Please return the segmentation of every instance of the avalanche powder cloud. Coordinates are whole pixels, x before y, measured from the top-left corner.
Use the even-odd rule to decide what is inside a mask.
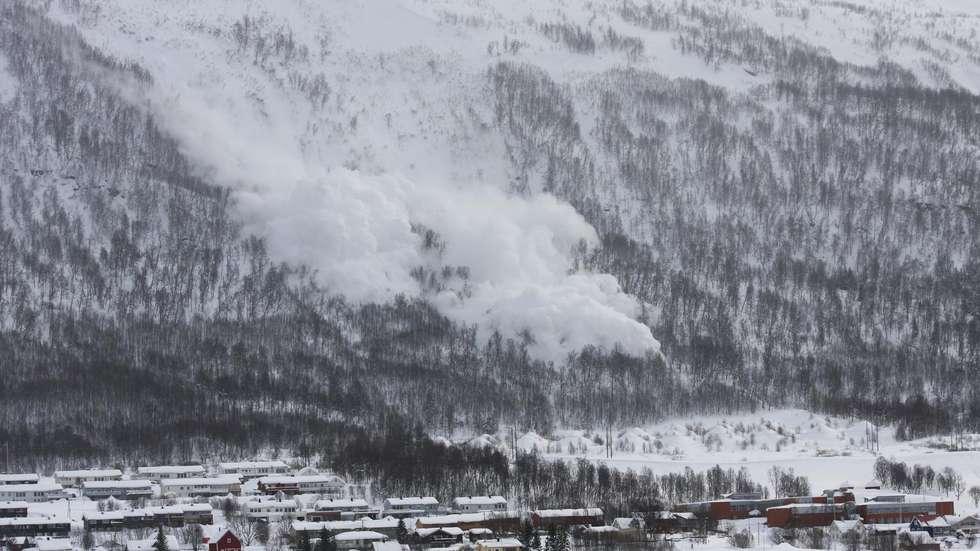
[[[560,363],[572,352],[590,344],[640,355],[660,349],[647,327],[636,321],[638,303],[622,291],[614,276],[574,271],[573,250],[597,246],[596,232],[571,206],[544,192],[519,195],[507,193],[508,160],[499,135],[470,129],[460,119],[484,116],[488,100],[481,85],[487,62],[483,44],[440,35],[441,28],[392,2],[371,2],[370,14],[356,2],[283,2],[274,14],[258,13],[247,3],[220,0],[175,2],[164,7],[154,0],[114,0],[92,17],[54,10],[53,15],[76,25],[94,45],[122,58],[134,59],[154,75],[155,85],[142,94],[150,110],[212,179],[235,190],[238,208],[248,230],[267,237],[270,253],[285,261],[313,266],[326,286],[354,301],[387,301],[399,294],[418,296],[423,292],[411,275],[414,268],[467,267],[469,280],[453,279],[440,291],[426,295],[444,314],[457,321],[477,325],[481,339],[499,329],[507,338],[531,333],[533,356]],[[328,49],[307,60],[262,64],[232,42],[230,30],[246,14],[270,29],[287,29],[298,43]],[[298,75],[322,74],[330,84],[331,103],[318,107],[292,85]],[[404,37],[387,32],[382,46],[371,40],[377,18],[403,21]],[[415,227],[420,225],[437,232],[444,246],[439,254],[424,249]]]

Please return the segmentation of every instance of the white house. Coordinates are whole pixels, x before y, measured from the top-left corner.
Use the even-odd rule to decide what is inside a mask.
[[[37,484],[40,480],[38,475],[34,473],[24,473],[20,474],[0,474],[0,485],[29,484]]]
[[[295,518],[299,513],[300,509],[298,503],[294,500],[266,500],[262,501],[250,501],[245,504],[245,509],[246,517],[251,520],[262,520],[271,521],[286,518]]]
[[[155,551],[156,538],[154,537],[143,540],[130,540],[126,542],[126,551]],[[172,535],[166,535],[167,547],[172,550],[176,550],[180,549],[180,544],[176,537]]]
[[[496,538],[494,539],[481,540],[476,543],[476,551],[511,551],[523,549],[524,545],[520,541],[515,538]]]
[[[976,534],[980,534],[980,515],[974,514],[975,515],[959,516],[947,516],[946,518],[953,530],[957,532],[962,532],[967,535]]]
[[[438,512],[440,505],[439,501],[433,497],[393,497],[384,499],[384,510],[394,512],[410,512],[433,513]]]
[[[145,479],[152,480],[159,483],[161,480],[168,479],[195,478],[206,477],[206,471],[204,467],[200,465],[169,465],[167,466],[155,466],[139,467],[137,470],[137,477]]]
[[[323,499],[315,501],[314,508],[317,511],[329,511],[352,512],[366,512],[370,511],[371,507],[365,499],[357,498],[334,498],[330,499]]]
[[[350,531],[337,534],[334,538],[338,550],[353,549],[364,549],[372,546],[376,542],[384,542],[389,540],[389,536],[373,531],[365,530],[363,531]]]
[[[161,496],[193,497],[202,496],[221,496],[229,494],[237,495],[241,494],[241,482],[237,476],[223,476],[219,477],[170,479],[160,480]]]
[[[318,494],[341,495],[345,494],[346,483],[343,479],[335,475],[276,475],[261,477],[258,481],[258,490],[269,495],[274,495],[280,492],[291,495],[313,493]]]
[[[0,486],[0,501],[12,501],[43,502],[66,498],[63,487],[59,484],[44,482],[31,484],[13,484]]]
[[[72,551],[72,546],[70,538],[41,537],[34,540],[34,547],[39,551]]]
[[[330,533],[337,533],[351,531],[376,531],[394,536],[397,532],[399,524],[399,520],[392,518],[385,518],[383,519],[345,520],[337,521],[312,522],[308,521],[293,521],[291,525],[294,532],[305,532],[314,537],[322,530],[325,529]]]
[[[290,470],[288,465],[282,461],[256,461],[228,462],[220,463],[219,466],[220,473],[224,475],[238,475],[243,479],[247,479],[286,473]]]
[[[92,469],[90,470],[68,470],[55,472],[55,481],[65,487],[81,487],[83,483],[87,481],[92,482],[99,481],[122,480],[122,472],[117,469]]]
[[[508,510],[508,501],[503,497],[498,495],[492,496],[478,496],[456,497],[453,501],[453,509],[458,512],[465,513],[487,511],[504,511]]]
[[[111,497],[125,500],[152,497],[153,492],[151,484],[149,480],[137,479],[133,480],[84,481],[82,487],[82,495],[93,500],[99,500]]]

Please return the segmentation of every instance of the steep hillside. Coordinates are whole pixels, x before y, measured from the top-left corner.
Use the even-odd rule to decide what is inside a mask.
[[[0,7],[0,343],[0,433],[24,442],[23,458],[70,450],[79,455],[238,453],[272,445],[324,449],[393,411],[435,432],[495,432],[500,424],[547,432],[557,426],[637,424],[689,412],[725,412],[765,405],[790,405],[897,421],[901,435],[912,436],[980,423],[976,373],[980,365],[980,47],[976,33],[980,12],[968,2],[598,2],[292,1],[269,7],[230,1],[70,0],[47,2],[17,0]]]

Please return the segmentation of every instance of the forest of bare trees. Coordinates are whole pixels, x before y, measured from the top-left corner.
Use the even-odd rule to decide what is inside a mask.
[[[275,263],[261,237],[246,234],[234,218],[229,191],[211,185],[132,97],[153,80],[143,69],[109,58],[21,1],[0,5],[0,50],[19,86],[13,100],[0,103],[0,361],[0,441],[11,442],[11,462],[26,467],[144,458],[169,461],[248,455],[269,448],[328,455],[375,437],[392,416],[440,435],[462,427],[488,433],[509,425],[546,433],[558,426],[626,426],[680,414],[727,412],[790,405],[896,423],[907,438],[980,425],[980,185],[980,98],[962,89],[925,89],[905,70],[885,62],[871,68],[845,64],[790,38],[774,38],[739,18],[719,18],[691,7],[673,16],[625,1],[619,15],[633,24],[679,32],[678,47],[713,63],[740,63],[775,76],[746,97],[698,80],[673,79],[628,68],[604,72],[576,89],[557,84],[540,68],[506,60],[487,69],[487,88],[519,178],[514,192],[542,188],[571,202],[599,232],[603,247],[579,259],[584,266],[616,275],[626,291],[644,302],[644,319],[663,346],[664,357],[633,358],[612,350],[585,349],[558,367],[530,359],[524,343],[497,335],[482,343],[473,328],[452,323],[421,298],[400,298],[387,304],[354,305],[318,286],[306,267]],[[627,35],[547,22],[538,31],[579,55],[595,55],[597,48],[638,49]],[[259,59],[310,55],[286,37],[258,48],[247,21],[234,29],[241,50]],[[628,213],[604,206],[601,198],[613,186],[641,206]],[[321,102],[331,87],[313,80],[296,83]],[[596,118],[586,131],[579,122],[587,111]]]

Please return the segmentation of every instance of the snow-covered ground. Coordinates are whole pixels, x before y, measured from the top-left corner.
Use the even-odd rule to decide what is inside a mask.
[[[549,438],[533,433],[522,434],[517,440],[517,447],[525,451],[535,450],[546,457],[573,461],[582,458],[620,469],[650,469],[655,473],[682,472],[688,467],[700,471],[719,465],[725,468],[746,468],[755,482],[768,485],[767,473],[774,465],[807,477],[814,492],[838,487],[843,480],[861,484],[875,478],[874,463],[879,455],[911,465],[930,466],[937,471],[950,466],[963,476],[967,487],[980,484],[980,435],[965,435],[965,441],[973,443],[973,451],[947,451],[941,448],[946,440],[939,437],[908,441],[895,441],[892,426],[879,427],[877,453],[870,449],[867,441],[868,431],[874,432],[873,425],[864,421],[816,414],[800,409],[784,409],[724,416],[703,416],[687,419],[673,419],[647,426],[613,430],[613,457],[607,457],[604,431],[560,430]],[[506,449],[512,448],[506,434],[482,435],[464,440],[474,445],[494,445]],[[957,511],[973,512],[977,510],[964,494],[957,504]]]
[[[583,86],[615,69],[634,68],[674,78],[700,79],[746,95],[771,76],[737,64],[707,62],[677,46],[678,32],[649,29],[621,17],[621,0],[591,2],[447,0],[292,1],[269,4],[231,1],[82,0],[48,5],[52,17],[77,27],[89,42],[117,58],[136,61],[153,76],[153,84],[126,93],[147,107],[215,182],[235,190],[240,214],[251,230],[266,236],[272,253],[281,259],[313,266],[326,285],[353,300],[387,300],[398,294],[419,294],[412,270],[424,265],[434,272],[465,265],[470,276],[452,279],[430,299],[448,317],[479,327],[483,338],[495,329],[510,337],[530,330],[535,338],[531,354],[558,362],[584,345],[619,346],[636,355],[660,348],[647,327],[636,321],[641,308],[610,275],[576,271],[571,249],[582,243],[597,247],[596,232],[572,207],[539,190],[510,194],[515,176],[505,139],[493,130],[495,115],[486,72],[500,62],[526,63],[544,70],[560,86]],[[870,66],[887,59],[911,70],[927,85],[980,89],[976,39],[977,9],[971,2],[871,0],[861,3],[728,1],[692,3],[716,17],[749,22],[775,37],[792,36],[847,62]],[[591,32],[600,43],[589,56],[576,53],[541,30],[548,24],[566,24]],[[597,190],[602,202],[628,213],[635,203],[624,190]],[[639,54],[601,44],[607,31],[632,39],[643,45]],[[442,239],[439,252],[422,250],[419,226],[436,231]],[[651,5],[690,26],[692,17],[679,15],[680,1],[657,1]]]

